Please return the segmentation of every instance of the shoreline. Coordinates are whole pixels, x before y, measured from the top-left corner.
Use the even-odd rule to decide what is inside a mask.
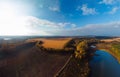
[[[101,50],[102,50],[109,53],[116,59],[119,64],[120,64],[120,61],[116,55],[110,50],[102,48],[98,49]]]

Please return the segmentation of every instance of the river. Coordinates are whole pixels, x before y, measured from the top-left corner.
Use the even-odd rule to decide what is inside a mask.
[[[116,59],[110,54],[109,53],[104,51],[99,50],[94,53],[97,55],[93,56],[93,57],[91,61],[90,62],[91,72],[90,77],[120,77],[120,65]]]

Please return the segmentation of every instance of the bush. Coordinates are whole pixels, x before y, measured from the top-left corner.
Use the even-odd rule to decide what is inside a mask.
[[[89,48],[87,41],[83,41],[79,43],[76,48],[75,55],[76,58],[80,58],[80,59],[86,55]]]

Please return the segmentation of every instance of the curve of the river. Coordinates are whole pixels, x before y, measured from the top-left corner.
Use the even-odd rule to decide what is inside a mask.
[[[97,55],[93,56],[93,57],[91,61],[90,62],[91,72],[90,77],[120,77],[120,65],[116,59],[110,54],[109,53],[104,51],[99,50],[94,53]]]

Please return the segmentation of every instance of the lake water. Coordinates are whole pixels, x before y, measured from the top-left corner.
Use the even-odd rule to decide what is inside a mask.
[[[107,52],[106,52],[99,50],[100,51],[96,51],[95,54],[97,55],[93,56],[93,58],[90,62],[91,72],[91,76],[89,77],[120,77],[120,65],[116,59],[110,54]]]

